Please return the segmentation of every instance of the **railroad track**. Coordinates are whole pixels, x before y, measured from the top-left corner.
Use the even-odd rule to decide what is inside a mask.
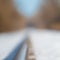
[[[28,49],[27,56],[27,60],[36,60],[36,59],[33,49],[31,42],[32,41],[28,41]]]

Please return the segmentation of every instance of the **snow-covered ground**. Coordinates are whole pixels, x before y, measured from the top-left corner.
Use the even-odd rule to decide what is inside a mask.
[[[59,31],[54,31],[54,30],[37,30],[37,29],[29,29],[29,30],[27,30],[28,34],[29,34],[30,40],[32,41],[33,47],[34,48],[34,51],[36,56],[36,60],[60,60],[60,32]],[[6,52],[5,51],[7,51],[7,55],[9,53],[9,51],[11,51],[11,48],[13,48],[15,46],[15,44],[17,44],[19,40],[21,41],[24,35],[25,36],[25,33],[23,34],[22,32],[19,34],[19,32],[17,32],[17,36],[16,33],[13,33],[13,34],[4,34],[4,35],[0,35],[0,60],[1,60],[1,58],[5,57],[6,56]],[[4,56],[3,55],[1,55],[3,51],[4,52]],[[22,35],[20,36],[20,34],[22,33]],[[6,44],[6,42],[9,42]],[[15,37],[17,37],[15,38]],[[11,44],[11,43],[13,43]],[[8,46],[10,46],[8,47]],[[11,46],[13,46],[11,47]],[[4,49],[2,50],[2,49]],[[9,35],[9,36],[8,35]],[[4,37],[4,38],[3,38]],[[6,39],[6,40],[5,40]],[[12,39],[12,40],[11,39]],[[21,40],[20,39],[21,39]],[[17,41],[18,40],[18,41]],[[8,46],[7,45],[8,45]],[[1,57],[2,56],[2,57]]]
[[[20,44],[21,44],[22,40],[23,42],[25,38],[25,33],[26,35],[25,30],[21,30],[23,31],[18,31],[6,33],[0,33],[0,60],[6,60],[5,57],[6,59],[8,55]],[[18,49],[17,48],[17,50],[18,50]],[[12,54],[13,56],[13,53]],[[23,54],[24,54],[24,53],[23,52]],[[22,58],[22,57],[21,56],[21,58]]]
[[[59,31],[49,30],[40,30],[32,29],[29,35],[30,35],[30,39],[32,42],[33,46],[36,56],[36,60],[60,60],[60,32]]]

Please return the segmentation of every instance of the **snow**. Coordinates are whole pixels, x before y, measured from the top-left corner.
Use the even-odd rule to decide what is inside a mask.
[[[32,29],[29,34],[30,38],[30,39],[32,42],[34,50],[36,56],[36,60],[60,60],[60,32],[59,31],[49,30],[40,30]]]
[[[29,29],[29,31],[27,31],[29,35],[29,37],[33,45],[33,48],[36,56],[36,60],[60,60],[60,31],[54,31],[54,30],[37,30],[37,29]],[[3,36],[2,37],[0,37],[0,41],[1,41],[0,46],[2,46],[2,47],[0,47],[1,52],[3,50],[1,50],[3,47],[5,47],[7,44],[11,43],[9,40],[4,40],[4,42],[3,42],[3,40],[1,40],[1,38],[4,39],[4,38],[2,38]],[[16,44],[16,41],[15,40],[12,42],[12,47],[14,42],[15,41]],[[10,43],[4,44],[6,41]],[[5,37],[5,39],[7,38]],[[2,42],[4,43],[2,44]],[[10,45],[9,46],[11,48]],[[4,36],[5,36],[5,35]],[[7,36],[7,35],[6,35]],[[18,36],[18,35],[17,35]],[[20,36],[20,35],[19,35]],[[15,37],[15,36],[14,36]],[[20,38],[20,37],[19,37]],[[17,42],[18,43],[18,42]],[[4,44],[4,45],[3,45]],[[5,51],[5,50],[4,50]],[[8,50],[9,51],[9,50]],[[7,52],[8,53],[8,52]],[[4,54],[5,55],[5,54]],[[3,55],[2,55],[3,56]]]
[[[2,35],[0,32],[0,60],[4,60],[16,47],[18,45],[23,41],[24,41],[25,37],[25,30],[21,30],[23,31],[18,31],[6,33],[2,33]]]

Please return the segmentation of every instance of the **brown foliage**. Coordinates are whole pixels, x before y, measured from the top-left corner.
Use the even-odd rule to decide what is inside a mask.
[[[36,24],[38,28],[44,28],[51,29],[55,29],[60,30],[60,7],[58,3],[57,4],[57,0],[47,0],[49,1],[45,4],[43,4],[43,5],[39,12],[38,13],[37,17],[35,17],[35,19],[37,22],[37,24]]]
[[[15,6],[14,7],[14,3],[12,1],[14,0],[0,0],[0,32],[9,31],[17,30],[18,29],[22,29],[23,26],[24,28],[25,20],[24,18],[26,17],[24,17],[18,13],[18,12]]]

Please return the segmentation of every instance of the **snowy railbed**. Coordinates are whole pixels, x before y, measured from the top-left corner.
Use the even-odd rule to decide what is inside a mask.
[[[30,32],[29,37],[30,35],[30,39],[32,42],[33,46],[36,56],[37,60],[60,60],[60,32],[59,31],[49,30],[40,30],[32,29]]]

